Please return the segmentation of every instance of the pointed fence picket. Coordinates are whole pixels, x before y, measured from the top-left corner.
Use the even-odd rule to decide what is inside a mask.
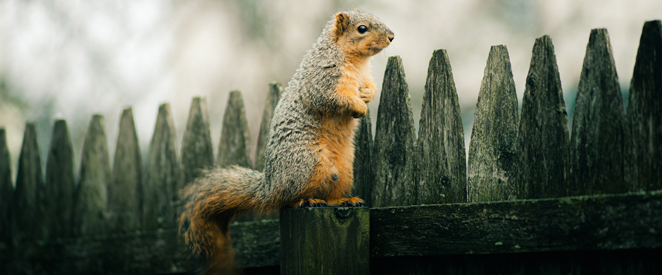
[[[464,142],[464,134],[458,97],[453,77],[450,61],[446,50],[435,50],[429,64],[419,128],[418,140],[415,153],[417,170],[416,171],[417,177],[415,181],[418,185],[417,204],[461,203],[467,201],[466,162],[466,156]]]
[[[107,188],[108,200],[108,207],[110,232],[114,233],[118,233],[126,231],[134,231],[141,228],[143,180],[143,165],[137,136],[133,119],[133,113],[131,108],[127,108],[123,112],[120,119],[119,133],[114,158],[112,174],[112,180]]]
[[[6,225],[1,227],[0,228],[0,242],[7,244],[8,243],[12,242],[12,232],[13,226],[8,226],[13,224],[12,218],[14,203],[13,205],[14,189],[11,177],[10,155],[7,146],[6,133],[5,129],[0,128],[0,224]]]
[[[508,52],[506,46],[500,45],[491,47],[477,102],[470,145],[469,147],[467,181],[469,202],[476,202],[506,200],[511,200],[517,198],[517,192],[515,184],[515,178],[517,155],[516,147],[517,129],[519,118],[515,88]]]
[[[416,203],[417,185],[414,181],[414,170],[415,166],[414,152],[416,137],[408,87],[402,62],[399,56],[389,57],[383,82],[372,154],[372,163],[374,171],[374,177],[372,191],[372,206],[378,207],[383,206],[397,206],[412,205]]]
[[[576,99],[569,150],[569,167],[568,184],[573,187],[569,193],[573,195],[585,195],[619,193],[633,191],[626,182],[626,164],[625,159],[626,129],[624,108],[608,35],[606,29],[594,29],[591,33],[587,47]]]
[[[168,102],[160,105],[157,116],[156,124],[150,145],[150,149],[146,165],[146,175],[145,184],[143,190],[143,197],[142,226],[143,230],[155,230],[159,228],[174,228],[176,223],[173,214],[176,212],[175,205],[177,201],[177,191],[184,187],[180,163],[177,156],[175,127],[171,108]]]
[[[46,214],[45,218],[48,222],[49,238],[61,238],[74,236],[74,205],[75,185],[73,149],[68,130],[66,120],[57,120],[54,125],[52,138],[46,166],[46,179],[45,179],[47,194],[45,198],[46,208]]]
[[[536,39],[533,50],[529,72],[526,79],[526,84],[522,104],[522,110],[517,141],[518,159],[517,180],[518,186],[518,198],[524,199],[550,198],[567,196],[570,187],[566,180],[567,150],[569,139],[566,108],[552,41],[548,35]]]
[[[108,198],[107,191],[107,187],[112,180],[107,141],[105,134],[105,125],[103,116],[99,115],[94,115],[89,125],[83,146],[79,179],[77,190],[75,195],[74,228],[77,236],[87,236],[102,235],[108,233],[107,222],[108,218],[107,211]]]
[[[626,147],[630,152],[629,156],[631,167],[630,181],[634,190],[655,190],[662,189],[662,150],[662,24],[658,20],[646,22],[643,28],[633,74],[631,81],[627,112],[627,124],[630,128],[630,141]]]

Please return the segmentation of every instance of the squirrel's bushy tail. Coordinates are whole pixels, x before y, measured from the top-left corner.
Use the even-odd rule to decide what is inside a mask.
[[[234,166],[229,168],[216,168],[204,171],[204,173],[181,191],[182,204],[183,208],[179,219],[180,229],[191,252],[202,261],[201,268],[197,273],[206,274],[234,274],[233,255],[230,239],[229,225],[235,217],[249,210],[266,211],[267,207],[263,197],[258,194],[263,182],[263,173],[240,167]]]

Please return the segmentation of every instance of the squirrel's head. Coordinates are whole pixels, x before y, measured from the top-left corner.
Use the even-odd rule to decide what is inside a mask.
[[[394,33],[380,20],[371,14],[358,10],[340,12],[336,13],[332,27],[331,35],[341,49],[347,54],[369,57],[378,53],[389,45],[394,38]]]

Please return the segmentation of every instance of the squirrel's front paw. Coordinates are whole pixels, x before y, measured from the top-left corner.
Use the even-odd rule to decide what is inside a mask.
[[[350,110],[350,113],[352,117],[356,118],[360,118],[366,116],[368,109],[368,107],[366,103],[362,101],[358,101],[358,102],[354,104]]]
[[[314,199],[310,198],[308,199],[302,199],[298,202],[294,203],[293,207],[297,208],[308,207],[323,207],[327,206],[327,205],[326,201],[318,199]]]
[[[374,99],[376,92],[375,88],[373,87],[367,86],[369,87],[359,88],[359,95],[362,100],[366,103],[368,103],[372,101]]]
[[[361,199],[357,197],[353,197],[351,198],[343,198],[327,200],[327,203],[332,206],[351,207],[360,207],[364,206],[364,201]]]

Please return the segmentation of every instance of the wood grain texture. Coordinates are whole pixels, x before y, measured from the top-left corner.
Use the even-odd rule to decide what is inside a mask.
[[[143,179],[143,164],[138,139],[135,128],[132,109],[127,108],[123,110],[120,120],[119,131],[113,165],[112,172],[113,179],[108,186],[107,190],[108,202],[107,209],[109,216],[109,220],[108,227],[109,233],[115,233],[132,231],[141,229],[142,215]]]
[[[182,143],[181,163],[184,176],[184,183],[186,184],[192,181],[192,179],[199,175],[202,169],[210,167],[214,164],[213,151],[206,103],[206,99],[202,97],[195,97],[192,101],[188,119],[186,129]]]
[[[658,259],[662,249],[615,250],[609,251],[594,251],[550,252],[515,254],[430,256],[416,257],[394,257],[372,258],[371,265],[373,274],[394,275],[435,275],[439,274],[464,275],[513,274],[517,275],[534,274],[559,275],[563,274],[584,275],[600,274],[609,275],[620,275],[659,274],[662,269],[662,265]]]
[[[372,206],[381,206],[411,205],[416,203],[417,187],[414,181],[414,168],[415,161],[414,154],[416,137],[408,87],[401,58],[397,56],[391,56],[388,61],[383,82],[378,113],[375,138],[373,146],[374,183],[372,191]]]
[[[91,236],[103,234],[107,232],[107,226],[108,216],[106,211],[107,203],[107,187],[110,183],[112,179],[108,150],[107,141],[105,133],[105,125],[103,116],[98,114],[92,116],[83,145],[80,172],[79,181],[75,197],[76,196],[74,225],[75,235],[80,236]]]
[[[101,235],[79,238],[56,239],[48,241],[25,241],[18,244],[20,250],[12,250],[7,247],[0,247],[0,270],[7,270],[7,274],[172,274],[188,273],[192,271],[193,265],[185,253],[183,238],[178,237],[176,229],[121,233],[109,235]],[[279,225],[278,221],[266,221],[235,224],[231,226],[231,235],[236,254],[236,262],[241,266],[247,268],[271,266],[278,265],[280,252]]]
[[[249,155],[251,151],[250,138],[243,99],[240,91],[231,91],[229,96],[224,115],[217,160],[217,164],[222,167],[227,167],[232,165],[236,165],[244,167],[251,168],[253,163]]]
[[[368,208],[342,208],[325,207],[321,208],[296,208],[282,209],[280,213],[280,224],[282,245],[281,264],[281,274],[369,274],[369,243],[370,239],[369,212]]]
[[[631,155],[630,162],[632,169],[631,182],[636,190],[655,190],[662,189],[662,52],[662,28],[660,20],[649,21],[644,24],[641,36],[631,83],[628,103],[627,118],[631,133],[631,139],[627,147]]]
[[[662,230],[662,191],[644,193],[611,195],[602,195],[484,203],[454,204],[371,209],[371,253],[372,257],[400,256],[519,253],[528,252],[628,249],[641,248],[662,248],[662,239],[659,234]]]
[[[235,262],[239,267],[248,268],[280,265],[281,245],[280,224],[279,220],[270,219],[252,222],[235,222],[230,225],[232,245],[235,252]]]
[[[73,218],[74,214],[74,205],[75,185],[73,148],[65,120],[57,120],[54,125],[51,142],[51,146],[48,155],[46,166],[46,188],[48,196],[46,196],[46,219],[48,223],[49,238],[74,237],[74,222]]]
[[[533,49],[529,71],[527,76],[525,90],[522,101],[522,111],[517,141],[518,161],[517,178],[519,198],[525,199],[563,197],[568,195],[568,187],[565,178],[569,137],[568,133],[567,114],[553,45],[550,36],[544,36],[536,39]]]
[[[481,85],[475,112],[468,157],[468,202],[508,200],[517,198],[516,182],[516,164],[517,160],[516,143],[518,122],[519,118],[515,88],[508,52],[506,46],[500,45],[491,48]]]
[[[374,171],[372,161],[372,154],[373,146],[372,129],[370,117],[370,110],[368,109],[367,115],[359,120],[359,124],[354,139],[355,155],[353,167],[354,178],[351,192],[351,196],[357,196],[362,199],[363,199],[366,206],[372,206],[372,196],[371,198],[374,175]]]
[[[150,145],[150,149],[146,166],[146,178],[144,188],[142,223],[143,230],[153,230],[159,228],[173,228],[176,226],[175,217],[175,204],[178,199],[178,192],[183,186],[183,180],[177,155],[175,127],[170,104],[165,103],[160,105],[157,116],[156,124]]]
[[[11,177],[11,162],[10,153],[7,146],[6,133],[5,128],[0,128],[0,224],[6,225],[0,227],[0,244],[9,245],[12,240],[12,229],[13,221],[12,217],[14,202],[14,189]]]
[[[626,142],[624,110],[622,98],[608,34],[606,29],[593,29],[591,33],[586,51],[576,99],[569,150],[569,174],[568,181],[571,195],[580,195],[620,193],[632,190],[626,181],[625,170],[625,147]]]
[[[411,257],[404,260],[412,270],[435,271],[443,255],[494,254],[476,258],[452,257],[455,270],[501,270],[520,262],[531,262],[530,268],[546,268],[544,252],[558,251],[560,255],[584,255],[592,253],[609,256],[609,251],[622,251],[626,254],[643,249],[661,249],[662,215],[662,190],[629,194],[605,195],[484,203],[473,203],[377,208],[370,209],[369,246],[373,271],[383,270],[373,266],[383,258],[388,263],[403,263],[400,257]],[[30,274],[43,269],[54,270],[50,274],[92,273],[101,274],[134,273],[167,274],[188,272],[192,266],[185,254],[183,240],[178,239],[176,229],[172,229],[45,241],[24,241],[19,244],[20,252],[0,245],[0,260],[15,264]],[[246,268],[279,265],[281,246],[294,243],[287,238],[312,237],[299,245],[310,245],[313,250],[327,256],[335,250],[327,251],[319,242],[326,242],[348,248],[364,241],[348,239],[343,242],[338,240],[355,219],[333,211],[337,208],[318,208],[305,215],[298,215],[300,220],[289,225],[297,227],[297,233],[283,236],[277,220],[231,224],[231,235],[238,265]],[[596,264],[590,268],[637,268],[642,265],[650,267],[659,262],[643,257],[631,267],[629,260],[610,256],[609,261]],[[345,260],[355,260],[354,252],[347,252]],[[566,268],[581,268],[585,264],[578,260],[579,266]],[[295,232],[293,228],[282,232]],[[399,265],[391,266],[395,272]],[[404,273],[409,274],[432,274],[428,273]],[[435,258],[420,257],[427,255]]]
[[[33,240],[46,238],[48,234],[48,223],[45,219],[46,195],[45,185],[42,176],[42,171],[37,140],[36,125],[33,123],[26,123],[18,166],[14,202],[15,229],[14,233],[17,240]]]
[[[446,50],[435,50],[429,64],[419,128],[416,155],[417,159],[416,164],[417,169],[416,178],[418,189],[417,204],[457,203],[456,202],[467,202],[466,181],[466,153],[464,143],[464,133],[458,97],[453,77],[451,65]]]

